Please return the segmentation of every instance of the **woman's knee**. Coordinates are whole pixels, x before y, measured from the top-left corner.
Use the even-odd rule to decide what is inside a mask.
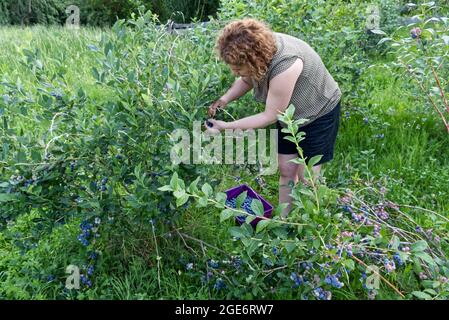
[[[281,178],[288,179],[295,181],[297,179],[298,171],[298,167],[297,165],[287,164],[279,165],[280,173]]]

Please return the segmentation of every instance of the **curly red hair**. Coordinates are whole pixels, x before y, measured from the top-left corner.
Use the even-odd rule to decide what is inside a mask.
[[[248,18],[232,22],[225,26],[220,35],[217,41],[217,49],[220,57],[226,64],[239,66],[244,65],[249,67],[252,77],[259,82],[265,75],[272,59],[277,50],[275,37],[273,31],[265,24],[254,19]]]

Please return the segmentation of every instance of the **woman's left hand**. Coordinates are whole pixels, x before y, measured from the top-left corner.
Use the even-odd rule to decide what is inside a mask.
[[[227,123],[224,121],[212,119],[208,119],[204,124],[207,130],[212,133],[218,133],[223,130],[227,128]],[[212,127],[208,126],[207,123],[208,121],[211,125],[212,123]]]

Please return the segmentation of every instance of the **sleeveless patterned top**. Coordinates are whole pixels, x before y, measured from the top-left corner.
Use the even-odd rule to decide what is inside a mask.
[[[280,33],[274,33],[276,39],[277,51],[272,60],[264,78],[259,82],[252,79],[254,91],[254,96],[255,100],[262,103],[266,103],[269,86],[269,81],[292,66],[295,61],[299,58],[303,61],[303,70],[296,83],[294,89],[290,102],[295,106],[295,110],[294,119],[304,118],[310,120],[302,126],[310,123],[333,110],[337,105],[341,97],[341,92],[338,85],[328,71],[322,61],[319,55],[305,42],[292,36]],[[282,122],[281,126],[286,126]]]

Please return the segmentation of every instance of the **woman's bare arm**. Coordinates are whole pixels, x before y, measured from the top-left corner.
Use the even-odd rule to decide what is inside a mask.
[[[253,88],[250,78],[244,77],[239,77],[234,83],[231,87],[220,99],[226,103],[227,104],[239,98],[245,94]]]

